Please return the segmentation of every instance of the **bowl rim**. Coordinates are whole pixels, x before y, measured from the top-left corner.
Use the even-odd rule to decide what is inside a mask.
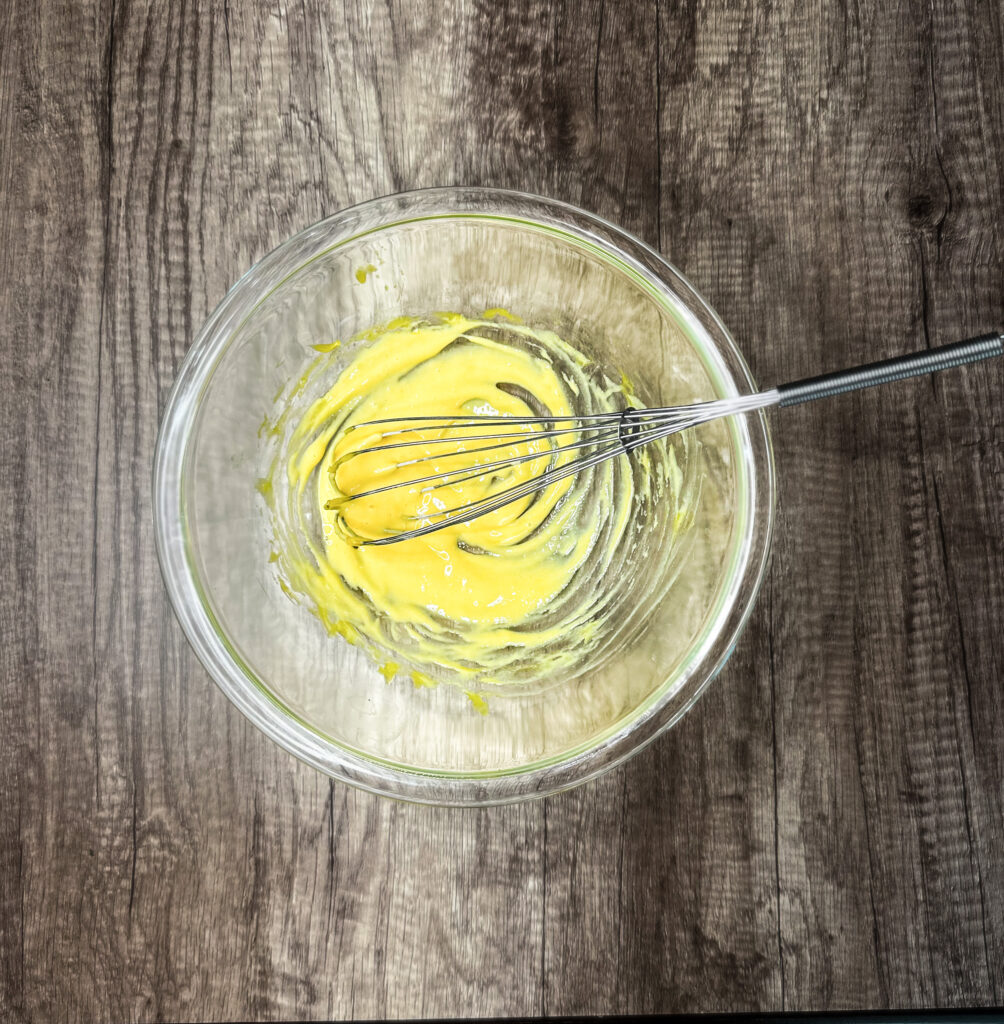
[[[411,220],[453,216],[492,217],[490,208],[529,207],[541,217],[510,211],[511,219],[563,230],[604,250],[642,275],[655,293],[670,291],[666,277],[688,294],[663,302],[677,316],[680,299],[688,312],[699,311],[719,333],[713,340],[735,385],[755,390],[755,381],[738,346],[714,309],[673,264],[647,243],[602,217],[565,202],[522,191],[468,186],[442,186],[383,195],[342,209],[293,234],[254,264],[234,283],[201,328],[183,361],[162,412],[152,470],[154,529],[159,564],[172,607],[193,650],[216,684],[249,721],[285,750],[324,773],[372,793],[418,803],[460,806],[484,806],[538,798],[588,782],[640,752],[685,715],[728,661],[748,621],[768,568],[776,509],[775,463],[769,425],[763,409],[745,420],[752,445],[762,442],[763,459],[753,459],[751,487],[764,497],[750,496],[753,517],[760,511],[764,521],[749,523],[750,549],[744,564],[736,573],[731,604],[722,614],[723,630],[712,637],[714,648],[693,669],[708,663],[683,700],[673,701],[697,673],[693,670],[674,687],[660,684],[646,703],[602,741],[557,762],[487,774],[437,772],[393,766],[337,742],[306,723],[261,681],[226,639],[202,593],[189,554],[189,541],[184,514],[184,468],[200,398],[238,328],[269,292],[309,260],[358,237],[352,224],[379,217],[373,231]],[[444,209],[418,217],[405,215],[408,207],[441,204]],[[246,292],[253,283],[255,299],[248,303]]]

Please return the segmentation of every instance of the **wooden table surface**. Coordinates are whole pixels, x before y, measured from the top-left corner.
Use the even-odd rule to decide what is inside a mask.
[[[612,219],[659,248],[686,273],[733,329],[758,379],[769,383],[1004,327],[1004,15],[999,1],[719,2],[206,3],[201,0],[6,1],[0,14],[0,476],[4,573],[0,596],[0,1020],[55,1021],[909,1007],[999,1003],[1004,997],[1004,359],[775,417],[780,496],[772,567],[749,627],[725,671],[681,724],[624,767],[577,791],[530,805],[462,811],[399,805],[332,782],[283,753],[232,709],[188,648],[161,586],[152,537],[150,470],[160,409],[197,328],[243,270],[296,230],[348,204],[405,188],[460,183],[515,187],[567,200]]]

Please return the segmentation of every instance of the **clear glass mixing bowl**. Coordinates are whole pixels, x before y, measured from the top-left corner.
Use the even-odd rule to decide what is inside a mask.
[[[163,575],[176,613],[197,654],[228,697],[251,721],[287,750],[326,773],[372,792],[420,802],[465,805],[498,803],[544,795],[584,782],[633,755],[682,716],[730,656],[765,574],[774,514],[774,467],[768,427],[762,412],[701,429],[701,485],[688,541],[672,587],[617,656],[570,678],[491,695],[489,715],[476,714],[461,688],[387,685],[370,656],[325,632],[317,618],[285,594],[270,559],[270,530],[259,490],[269,443],[263,426],[290,394],[318,349],[400,316],[452,311],[473,315],[502,306],[533,326],[550,327],[632,381],[649,406],[751,392],[755,387],[746,364],[720,320],[680,273],[639,240],[579,209],[540,197],[495,190],[451,187],[386,197],[338,213],[297,234],[258,263],[235,285],[206,323],[182,366],[161,425],[154,468],[156,535]],[[352,355],[348,343],[332,359],[332,374]]]

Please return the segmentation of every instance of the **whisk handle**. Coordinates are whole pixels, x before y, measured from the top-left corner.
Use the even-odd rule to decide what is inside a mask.
[[[777,387],[780,406],[785,407],[915,376],[928,374],[995,356],[1004,355],[1004,334],[991,333],[940,347],[876,362],[855,368],[804,379]]]

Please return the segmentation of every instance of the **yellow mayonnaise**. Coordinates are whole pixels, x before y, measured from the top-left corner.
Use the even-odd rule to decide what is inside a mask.
[[[628,403],[622,385],[552,332],[529,329],[493,312],[495,319],[471,319],[449,313],[422,320],[401,319],[365,337],[329,384],[325,359],[317,360],[297,389],[310,397],[315,379],[325,383],[291,422],[274,469],[273,508],[282,584],[311,608],[329,630],[371,651],[389,681],[400,669],[421,686],[446,677],[469,688],[472,683],[504,684],[578,667],[617,625],[606,608],[616,574],[623,571],[637,495],[672,505],[678,497],[679,475],[672,447],[654,446],[559,481],[488,514],[424,536],[382,546],[363,543],[434,522],[443,514],[533,479],[578,457],[580,450],[555,451],[584,437],[580,434],[542,436],[540,426],[515,426],[505,431],[513,441],[473,438],[500,432],[499,427],[468,429],[441,420],[429,428],[371,423],[400,417],[563,416],[622,411]],[[682,524],[676,506],[668,509],[673,532]],[[438,475],[470,465],[472,474]],[[396,450],[374,450],[391,443],[407,443]],[[388,488],[366,497],[353,497],[375,488]]]

